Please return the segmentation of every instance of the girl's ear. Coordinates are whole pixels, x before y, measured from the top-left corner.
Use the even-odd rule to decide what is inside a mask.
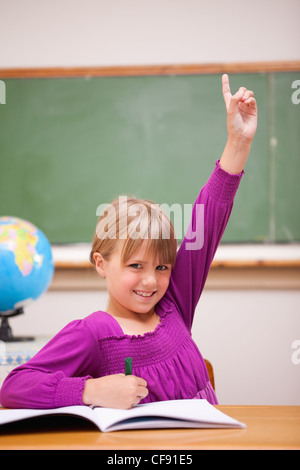
[[[96,252],[93,254],[93,258],[95,262],[95,266],[96,270],[101,277],[105,278],[105,261],[103,257],[99,252]]]

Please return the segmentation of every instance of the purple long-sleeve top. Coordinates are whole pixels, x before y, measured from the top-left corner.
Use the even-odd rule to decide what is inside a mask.
[[[160,318],[160,322],[154,331],[143,335],[133,336],[124,334],[118,322],[105,311],[98,311],[82,319],[72,321],[53,338],[31,359],[25,364],[14,369],[6,378],[1,389],[0,402],[4,407],[19,408],[51,408],[75,405],[83,405],[82,396],[86,380],[111,374],[124,373],[125,358],[129,356],[133,359],[133,374],[147,380],[149,395],[140,403],[173,399],[196,398],[205,398],[212,404],[217,404],[217,398],[210,383],[205,363],[191,335],[191,331],[195,310],[205,283],[211,263],[224,231],[232,209],[233,200],[243,173],[234,176],[224,171],[217,161],[215,168],[207,183],[202,189],[194,205],[190,227],[178,251],[175,265],[172,271],[169,286],[165,294],[156,306],[156,312]],[[197,207],[204,209],[204,226],[200,227],[203,236],[191,240],[191,233],[195,233],[197,226]],[[198,242],[198,249],[190,249],[195,247]]]

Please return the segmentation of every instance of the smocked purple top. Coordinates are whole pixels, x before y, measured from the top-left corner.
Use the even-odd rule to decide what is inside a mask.
[[[212,261],[230,215],[234,197],[242,175],[231,175],[224,171],[216,161],[216,166],[210,178],[199,194],[193,209],[191,224],[179,249],[167,291],[156,307],[156,312],[160,317],[160,322],[154,331],[143,335],[133,336],[125,335],[118,323],[112,316],[103,311],[96,312],[83,319],[72,321],[63,329],[39,352],[29,361],[13,370],[6,378],[1,389],[0,402],[4,407],[21,408],[51,408],[75,405],[83,405],[82,395],[86,379],[99,377],[110,374],[124,373],[125,358],[129,356],[133,359],[133,374],[147,380],[149,394],[141,403],[171,399],[206,398],[211,404],[217,404],[217,399],[210,383],[204,360],[191,336],[191,330],[195,309],[201,294]],[[196,229],[197,204],[201,204],[204,209],[204,224],[200,230],[204,231],[202,237],[191,239]]]

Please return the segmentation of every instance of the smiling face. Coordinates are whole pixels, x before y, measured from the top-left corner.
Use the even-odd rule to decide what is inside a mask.
[[[99,274],[106,279],[106,284],[110,300],[107,312],[116,317],[128,318],[146,321],[155,313],[154,307],[164,294],[169,284],[171,269],[175,263],[177,251],[177,242],[173,225],[170,219],[162,210],[159,205],[147,200],[143,200],[124,196],[121,196],[105,207],[98,220],[90,255],[90,259]],[[152,327],[148,323],[147,327]]]
[[[146,314],[150,315],[154,313],[154,308],[157,303],[165,293],[169,284],[172,264],[161,264],[158,257],[152,256],[147,251],[146,241],[123,263],[122,260],[122,245],[121,241],[107,261],[98,253],[94,253],[94,257],[96,269],[101,276],[105,277],[107,289],[109,296],[108,314],[131,318],[137,314],[142,315]]]

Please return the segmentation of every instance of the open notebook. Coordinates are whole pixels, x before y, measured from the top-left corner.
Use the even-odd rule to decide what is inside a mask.
[[[245,424],[239,422],[225,414],[203,399],[191,400],[187,399],[185,400],[174,400],[157,402],[138,405],[128,410],[97,407],[79,406],[74,406],[43,410],[29,409],[0,409],[0,425],[26,419],[48,415],[72,415],[86,419],[94,423],[101,432],[105,432],[135,429],[178,428],[245,428]]]

